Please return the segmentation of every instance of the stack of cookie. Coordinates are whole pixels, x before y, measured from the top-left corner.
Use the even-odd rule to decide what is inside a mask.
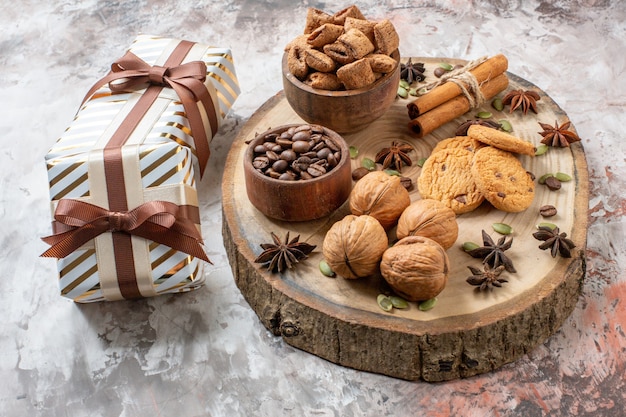
[[[355,4],[332,15],[315,8],[309,8],[303,35],[298,36],[287,45],[285,49],[288,56],[289,71],[299,79],[314,88],[336,91],[357,89],[370,85],[385,74],[394,70],[399,62],[390,56],[399,48],[399,37],[392,23],[386,19],[378,22],[367,20]]]
[[[535,187],[533,176],[523,166],[515,154],[534,156],[535,148],[533,144],[499,130],[479,125],[472,125],[468,130],[467,136],[460,136],[443,140],[437,144],[423,166],[421,174],[417,181],[418,189],[422,198],[432,198],[443,202],[457,214],[469,212],[478,207],[485,199],[497,209],[508,212],[519,212],[528,208],[534,199]]]

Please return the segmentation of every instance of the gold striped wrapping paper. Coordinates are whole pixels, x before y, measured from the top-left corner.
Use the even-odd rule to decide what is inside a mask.
[[[173,90],[164,87],[122,148],[125,189],[130,209],[150,201],[167,201],[196,208],[198,204],[196,188],[200,169],[189,121],[182,104]],[[61,199],[76,199],[107,208],[107,181],[103,171],[102,150],[117,127],[132,110],[146,89],[113,94],[106,84],[97,90],[90,99],[83,104],[72,122],[46,155],[52,213]],[[116,287],[114,263],[115,259],[111,249],[111,233],[107,232],[87,243],[64,258],[58,260],[60,294],[79,302],[91,302],[124,298]],[[193,290],[202,285],[204,261],[182,252],[137,236],[132,236],[132,250],[138,286],[142,297]],[[195,44],[182,62],[203,61],[207,68],[206,86],[213,102],[218,123],[225,117],[240,92],[230,49]],[[150,65],[162,65],[179,42],[173,39],[143,35],[136,38],[129,50]],[[203,106],[199,105],[209,143],[217,126],[210,126]]]

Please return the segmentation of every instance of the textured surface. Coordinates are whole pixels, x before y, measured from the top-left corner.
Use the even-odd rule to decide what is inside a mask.
[[[161,1],[96,2],[92,1],[9,2],[1,0],[0,14],[4,34],[0,38],[0,75],[2,150],[0,154],[2,237],[0,308],[5,318],[0,325],[0,414],[10,416],[62,415],[127,416],[315,415],[328,416],[392,415],[535,416],[615,416],[626,410],[625,356],[626,292],[625,201],[622,197],[626,181],[624,130],[626,123],[626,55],[626,4],[617,0],[537,1],[496,0],[490,1],[363,1],[358,3],[370,18],[390,17],[400,33],[402,55],[470,58],[502,52],[510,59],[510,71],[533,82],[549,94],[568,113],[583,140],[590,176],[589,229],[587,247],[587,276],[578,305],[560,330],[540,347],[518,361],[487,375],[440,384],[408,382],[339,367],[287,345],[264,328],[236,289],[221,242],[220,181],[226,153],[239,128],[258,106],[281,89],[280,59],[284,44],[300,31],[307,6],[327,7],[322,2],[264,1],[179,1],[174,5]],[[215,264],[207,275],[208,286],[196,293],[137,302],[78,306],[58,296],[54,261],[37,258],[46,246],[38,239],[50,231],[44,154],[70,121],[84,93],[116,57],[120,56],[138,32],[181,37],[233,48],[243,91],[221,136],[213,142],[207,177],[199,184],[204,231],[208,254]]]

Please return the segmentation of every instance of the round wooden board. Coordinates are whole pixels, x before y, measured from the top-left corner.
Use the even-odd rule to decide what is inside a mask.
[[[414,303],[407,309],[384,312],[377,306],[376,295],[388,289],[380,276],[351,280],[323,277],[318,268],[324,235],[333,223],[350,213],[346,203],[329,217],[315,221],[288,223],[269,219],[256,210],[247,199],[243,174],[243,156],[247,141],[269,128],[302,121],[291,109],[281,92],[264,104],[242,128],[229,153],[223,178],[223,239],[237,286],[265,326],[289,344],[340,365],[410,380],[443,381],[487,372],[521,357],[555,332],[575,307],[584,275],[588,200],[588,173],[582,145],[579,141],[568,148],[550,148],[549,152],[539,157],[519,157],[524,166],[538,178],[545,173],[565,172],[574,177],[557,192],[538,184],[533,205],[522,213],[504,213],[485,203],[473,212],[458,216],[459,234],[457,242],[448,252],[452,266],[448,284],[431,310],[421,312]],[[492,111],[494,120],[508,119],[514,127],[513,134],[537,144],[540,140],[538,120],[544,123],[564,122],[569,118],[544,91],[509,72],[509,89],[533,89],[541,95],[537,114],[494,110],[488,103],[419,139],[409,130],[406,105],[411,99],[398,99],[387,113],[360,132],[342,136],[359,150],[359,156],[352,161],[353,168],[360,166],[363,157],[371,158],[393,140],[410,144],[415,149],[410,155],[414,161],[427,156],[438,141],[453,136],[457,126],[481,110]],[[508,282],[492,291],[481,292],[467,284],[468,265],[480,267],[480,260],[472,258],[459,248],[465,241],[481,242],[481,229],[487,231],[495,240],[500,236],[491,229],[494,222],[506,223],[514,227],[512,248],[507,252],[518,272],[514,274],[505,273]],[[316,250],[294,269],[281,274],[269,272],[253,260],[261,253],[260,243],[271,242],[270,231],[283,237],[287,232],[317,246]],[[531,236],[537,224],[543,220],[538,213],[538,207],[552,203],[560,212],[548,221],[558,225],[577,244],[572,258],[551,257],[549,251],[538,250],[539,242]],[[432,71],[442,58],[413,58],[413,62],[426,62],[428,80],[433,80]],[[415,164],[401,171],[416,183],[421,169]],[[411,193],[412,200],[421,198],[415,188]],[[389,240],[396,239],[392,229]]]

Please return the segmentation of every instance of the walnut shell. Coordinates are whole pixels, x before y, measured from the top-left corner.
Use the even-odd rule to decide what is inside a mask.
[[[408,236],[421,236],[429,238],[437,242],[445,249],[451,248],[457,239],[459,230],[455,212],[440,201],[432,199],[424,199],[420,200],[416,200],[407,207],[399,218],[396,233],[398,240]]]
[[[380,266],[380,270],[383,277],[397,294],[410,301],[423,301],[436,297],[446,286],[450,268],[448,256],[442,246],[433,240],[422,236],[409,236],[398,241],[395,245],[384,252]]]
[[[348,215],[341,220],[335,223],[326,234],[323,243],[323,254],[326,261],[335,273],[345,278],[352,279],[368,276],[377,272],[382,255],[388,246],[388,240],[385,230],[375,218],[367,215],[360,216]]]
[[[384,228],[388,230],[394,226],[402,213],[410,204],[410,197],[408,192],[401,183],[399,176],[390,175],[382,171],[375,171],[366,175],[356,183],[351,192],[349,203],[351,213],[355,215],[369,215],[377,219]]]

